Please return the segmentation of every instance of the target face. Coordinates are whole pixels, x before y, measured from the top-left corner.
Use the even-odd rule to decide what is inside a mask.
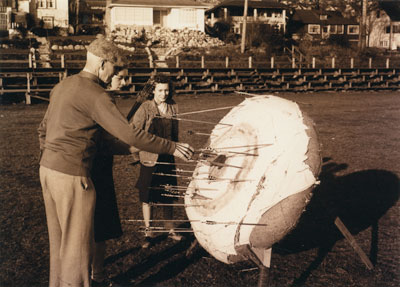
[[[296,103],[274,96],[260,96],[247,99],[229,112],[212,131],[208,145],[200,155],[202,159],[197,165],[185,196],[186,212],[198,241],[209,253],[222,262],[232,263],[231,256],[237,256],[238,247],[248,244],[260,248],[269,248],[283,237],[296,223],[309,198],[310,189],[318,182],[316,178],[320,165],[319,146],[314,128],[310,120],[305,117]]]

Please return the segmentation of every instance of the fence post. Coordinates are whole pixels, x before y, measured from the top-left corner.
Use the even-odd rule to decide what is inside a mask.
[[[227,69],[229,66],[229,58],[227,55],[225,59],[225,65]]]
[[[252,68],[252,56],[249,56],[248,60],[248,64],[249,68]]]
[[[27,90],[25,94],[25,96],[26,102],[25,100],[26,105],[30,105],[31,103],[31,99],[30,94],[31,90],[30,83],[30,75],[31,77],[30,73],[25,74],[27,75]]]
[[[29,68],[32,68],[32,55],[33,54],[29,53]]]
[[[386,68],[389,68],[390,66],[390,60],[388,57],[386,60]]]
[[[350,68],[353,69],[354,67],[354,58],[351,58],[350,61]]]
[[[372,68],[372,58],[369,58],[369,68]]]
[[[179,68],[180,65],[179,60],[179,56],[176,56],[176,68]]]
[[[65,68],[65,56],[63,53],[61,56],[61,68]]]
[[[271,57],[271,67],[273,70],[274,66],[274,57]]]
[[[316,66],[316,60],[314,56],[312,59],[312,68],[315,68]]]
[[[205,66],[205,59],[203,54],[201,57],[201,68],[204,68]]]
[[[335,57],[332,57],[332,68],[335,68]]]
[[[292,68],[295,68],[296,66],[295,59],[296,58],[292,57]]]

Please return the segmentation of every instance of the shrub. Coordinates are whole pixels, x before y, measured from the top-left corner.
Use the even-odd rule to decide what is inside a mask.
[[[348,39],[345,35],[339,35],[331,34],[327,41],[327,44],[334,45],[335,45],[346,48],[350,47],[350,43]]]
[[[228,18],[227,20],[221,20],[215,23],[212,27],[210,26],[206,26],[206,33],[212,37],[216,37],[220,40],[224,41],[226,43],[236,43],[238,38],[238,34],[237,36],[233,31],[233,25],[231,19]]]
[[[32,38],[26,38],[22,39],[1,39],[1,43],[4,44],[5,44],[12,48],[19,49],[26,49],[31,47],[38,48],[39,46],[39,44],[36,39]]]

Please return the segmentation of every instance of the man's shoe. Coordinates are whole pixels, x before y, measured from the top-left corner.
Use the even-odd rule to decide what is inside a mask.
[[[107,278],[103,280],[104,281],[99,282],[92,280],[91,285],[91,287],[109,287],[113,286],[113,282],[111,281]]]

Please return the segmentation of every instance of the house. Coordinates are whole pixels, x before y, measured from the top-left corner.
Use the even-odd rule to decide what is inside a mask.
[[[43,27],[47,29],[51,29],[55,27],[68,28],[69,22],[69,0],[36,0],[36,10],[34,11],[36,20],[42,20],[44,25]]]
[[[290,21],[290,27],[289,29],[293,39],[297,40],[305,37],[311,40],[322,40],[327,39],[332,35],[343,35],[350,41],[358,41],[360,29],[359,24],[355,18],[349,18],[343,17],[341,13],[337,11],[304,10],[295,10],[295,11]]]
[[[287,6],[276,1],[270,0],[258,0],[254,1],[248,1],[247,23],[260,22],[273,26],[284,32],[286,31],[286,23],[288,8]],[[221,3],[206,11],[208,25],[213,26],[216,22],[229,20],[232,21],[234,32],[237,34],[241,34],[244,11],[244,0],[229,0]]]
[[[388,49],[395,50],[400,48],[400,1],[381,1],[379,4],[379,8],[370,15],[368,19],[367,26],[367,45],[370,47],[375,47],[384,48]]]
[[[0,5],[0,30],[9,30],[18,27],[28,27],[28,23],[32,21],[39,23],[42,19],[44,28],[51,29],[54,27],[67,28],[69,23],[68,11],[68,0],[1,0]]]
[[[82,24],[87,24],[91,25],[100,24],[104,24],[104,19],[106,8],[106,1],[104,0],[80,0],[79,9],[79,23]]]
[[[200,3],[199,1],[189,0],[165,0],[161,1],[157,0],[112,0],[108,3],[106,12],[109,16],[106,15],[106,23],[111,31],[115,30],[118,26],[123,27],[127,27],[150,28],[154,26],[158,26],[173,29],[181,29],[188,28],[194,30],[204,31],[204,20],[205,10],[211,7],[209,5]]]
[[[11,28],[12,22],[12,2],[9,0],[2,0],[0,3],[0,32],[6,31]]]

